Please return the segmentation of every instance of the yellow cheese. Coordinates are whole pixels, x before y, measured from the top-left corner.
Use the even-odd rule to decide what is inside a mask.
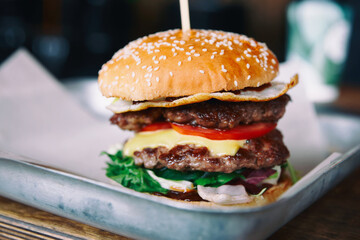
[[[126,143],[123,149],[125,156],[133,156],[134,151],[140,151],[145,148],[155,148],[161,146],[163,146],[170,149],[177,145],[192,144],[199,147],[207,147],[212,155],[216,156],[231,155],[235,155],[239,148],[243,146],[246,140],[212,140],[202,137],[197,136],[185,135],[179,133],[172,129],[168,129],[164,130],[161,130],[149,132],[142,132],[138,133]]]

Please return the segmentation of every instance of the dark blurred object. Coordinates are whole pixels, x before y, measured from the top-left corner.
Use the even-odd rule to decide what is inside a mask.
[[[132,13],[131,6],[133,1],[101,0],[92,0],[82,1],[74,0],[35,0],[31,1],[21,0],[2,0],[0,4],[0,61],[2,61],[18,48],[24,46],[34,54],[40,61],[48,69],[58,78],[69,78],[67,77],[90,75],[95,76],[98,70],[105,61],[108,60],[115,51],[126,44],[130,39],[129,31],[132,27],[131,15]]]
[[[342,78],[342,84],[355,84],[360,86],[360,58],[359,60],[360,52],[360,1],[355,0],[342,1],[352,7],[354,15],[353,18],[353,28],[352,35],[350,39],[350,43],[348,57]]]
[[[171,28],[181,28],[179,5],[178,0],[39,0],[27,1],[23,0],[1,0],[0,5],[0,61],[2,61],[19,47],[24,46],[30,50],[53,74],[60,79],[79,76],[95,76],[103,63],[110,59],[114,52],[130,41],[142,36]],[[280,61],[284,60],[285,53],[286,19],[286,8],[291,0],[189,0],[190,6],[191,28],[215,29],[235,32],[249,35],[259,41],[266,42],[269,47],[278,57]],[[354,27],[353,38],[350,44],[349,63],[344,76],[346,80],[358,81],[360,70],[357,66],[360,48],[358,44],[359,40],[359,1],[353,0],[343,0],[354,8]]]

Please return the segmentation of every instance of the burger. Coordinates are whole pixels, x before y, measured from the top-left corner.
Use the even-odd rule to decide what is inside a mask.
[[[119,184],[137,191],[158,195],[185,201],[198,201],[220,204],[257,205],[272,201],[291,185],[290,179],[284,174],[289,156],[289,152],[283,141],[282,133],[276,128],[278,120],[284,115],[285,107],[291,98],[285,93],[299,82],[297,75],[286,81],[277,80],[279,64],[275,55],[268,49],[266,45],[246,36],[228,32],[207,30],[169,30],[137,39],[118,51],[100,70],[98,79],[99,89],[104,96],[115,99],[108,107],[114,114],[109,121],[122,129],[133,131],[134,135],[114,151],[104,152],[112,160],[107,163],[106,175]]]

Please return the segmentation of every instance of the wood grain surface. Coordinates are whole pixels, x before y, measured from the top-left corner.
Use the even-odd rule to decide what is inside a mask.
[[[341,240],[356,239],[360,239],[360,169],[357,169],[336,187],[330,191],[306,210],[284,226],[269,238],[269,240],[306,239],[336,239]],[[0,239],[106,239],[123,240],[128,238],[124,237],[61,217],[0,197]]]

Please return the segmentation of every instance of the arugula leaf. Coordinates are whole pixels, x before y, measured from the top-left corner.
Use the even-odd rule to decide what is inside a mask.
[[[125,187],[141,192],[159,192],[165,194],[169,191],[161,187],[161,185],[155,180],[142,168],[134,164],[134,159],[131,157],[123,156],[122,151],[118,151],[115,155],[109,154],[105,152],[100,153],[106,155],[110,158],[112,162],[107,163],[108,166],[106,170],[106,176],[119,183]]]

